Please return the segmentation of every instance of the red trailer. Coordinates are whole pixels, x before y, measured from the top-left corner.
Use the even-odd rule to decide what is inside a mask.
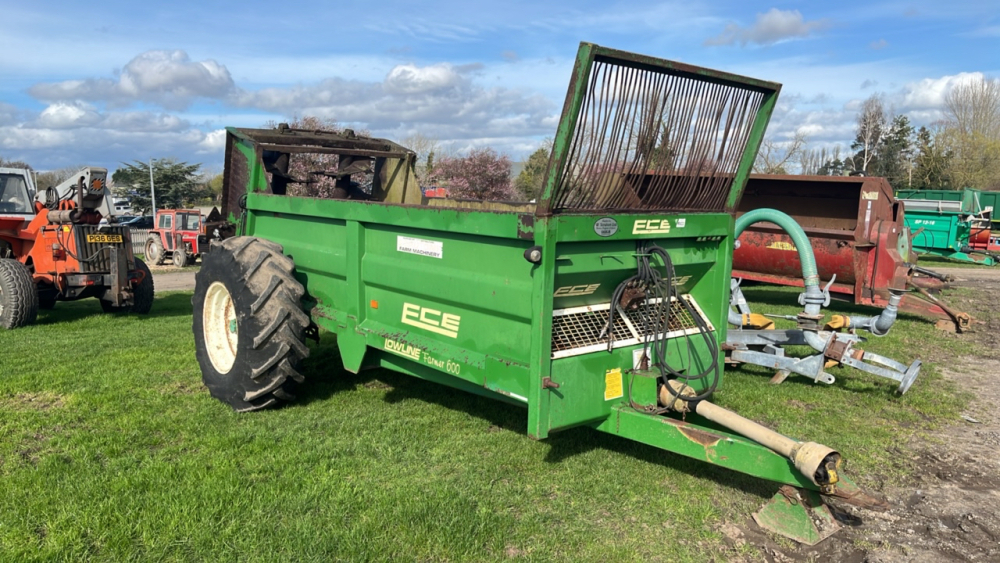
[[[825,283],[837,276],[830,289],[832,295],[848,299],[858,304],[882,307],[888,304],[890,288],[933,289],[941,284],[932,278],[914,276],[913,264],[917,258],[911,255],[911,234],[905,225],[902,205],[895,200],[891,186],[884,178],[774,175],[751,175],[738,208],[738,215],[757,208],[774,208],[789,214],[803,227],[813,246],[820,277]],[[780,228],[766,224],[759,224],[747,229],[739,238],[734,256],[733,277],[784,285],[802,286],[801,269],[796,249],[791,240]],[[949,321],[961,329],[969,324],[968,314],[951,312],[944,304],[921,299],[910,293],[902,302],[899,310],[935,319]]]

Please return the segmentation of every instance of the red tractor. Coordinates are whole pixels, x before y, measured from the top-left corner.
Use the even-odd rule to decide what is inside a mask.
[[[189,209],[177,209],[175,210],[160,210],[156,212],[155,228],[149,232],[145,245],[145,258],[156,265],[162,265],[169,259],[180,268],[193,263],[208,247],[200,211]]]
[[[11,329],[33,323],[39,308],[52,308],[56,302],[96,297],[106,312],[124,312],[149,313],[153,302],[153,279],[145,264],[133,256],[128,227],[101,224],[100,208],[108,196],[106,169],[89,167],[79,171],[69,180],[35,195],[33,202],[29,190],[31,177],[27,170],[0,169],[0,327]]]

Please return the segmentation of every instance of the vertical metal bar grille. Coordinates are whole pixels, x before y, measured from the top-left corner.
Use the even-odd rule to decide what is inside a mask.
[[[80,261],[80,272],[85,273],[106,273],[111,271],[110,254],[105,248],[115,246],[122,250],[122,255],[130,258],[131,252],[125,254],[124,249],[132,247],[129,228],[121,226],[75,225],[74,230],[75,252]],[[109,243],[87,242],[87,235],[121,235],[123,243]]]
[[[761,89],[733,82],[709,79],[671,68],[661,68],[598,57],[593,64],[566,160],[553,193],[552,210],[596,211],[601,210],[651,210],[721,212],[726,210],[727,198],[750,139],[755,119],[766,96]]]

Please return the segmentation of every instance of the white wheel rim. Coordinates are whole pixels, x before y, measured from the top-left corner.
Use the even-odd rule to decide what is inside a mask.
[[[235,362],[238,339],[238,325],[233,301],[230,294],[223,283],[217,281],[211,284],[206,293],[203,312],[203,328],[205,344],[209,358],[214,368],[221,374],[225,374],[229,372]]]

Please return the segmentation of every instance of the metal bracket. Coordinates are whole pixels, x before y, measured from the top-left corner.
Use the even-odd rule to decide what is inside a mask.
[[[740,285],[743,279],[731,278],[731,293],[730,304],[735,307],[742,314],[751,314],[752,312],[740,288]]]
[[[122,293],[123,281],[127,282],[127,271],[124,271],[120,266],[118,252],[118,248],[111,246],[109,248],[109,258],[111,285],[111,292],[113,296],[112,302],[114,306],[119,307],[123,305]]]
[[[809,546],[814,545],[838,531],[841,526],[819,494],[815,492],[784,485],[760,510],[753,514],[753,519],[760,527]]]
[[[732,350],[731,356],[733,360],[769,368],[784,372],[797,373],[820,383],[832,384],[836,379],[824,371],[825,359],[823,355],[818,354],[802,358],[795,358],[777,355],[766,352],[743,349]],[[778,384],[786,378],[787,374],[782,377],[771,380]]]

